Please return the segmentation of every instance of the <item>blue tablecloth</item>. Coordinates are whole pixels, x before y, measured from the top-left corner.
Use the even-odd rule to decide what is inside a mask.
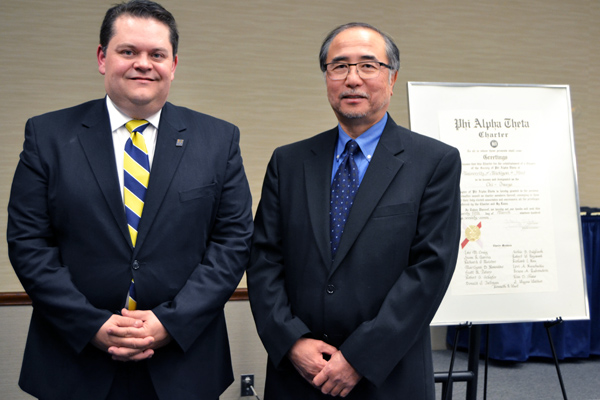
[[[551,328],[552,337],[558,359],[571,358],[586,358],[592,355],[600,356],[600,209],[581,209],[587,214],[582,216],[582,231],[588,293],[588,297],[590,304],[590,321],[566,321]],[[490,329],[489,350],[488,357],[500,360],[525,361],[530,357],[553,357],[544,323],[531,323],[492,324],[482,328],[481,355],[485,354],[485,337],[487,329]],[[459,347],[465,349],[469,343],[466,331],[459,337]],[[451,347],[454,341],[455,327],[448,327],[447,341]]]

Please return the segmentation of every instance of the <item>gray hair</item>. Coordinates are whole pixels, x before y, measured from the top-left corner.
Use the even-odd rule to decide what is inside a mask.
[[[400,67],[400,53],[398,48],[390,36],[371,25],[366,23],[356,22],[352,22],[337,27],[328,34],[322,43],[319,55],[320,68],[324,73],[326,70],[326,63],[327,57],[331,43],[338,34],[348,29],[355,28],[365,28],[379,33],[385,41],[386,55],[388,59],[388,63],[390,66],[390,79],[394,72],[398,71]]]

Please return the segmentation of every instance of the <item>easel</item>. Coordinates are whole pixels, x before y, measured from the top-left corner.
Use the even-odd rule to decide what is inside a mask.
[[[460,325],[456,328],[453,347],[449,369],[448,373],[435,373],[435,383],[442,383],[442,400],[452,400],[452,392],[453,382],[467,382],[466,400],[476,400],[477,391],[478,366],[480,345],[481,325],[472,326],[470,322]],[[469,329],[468,362],[467,371],[453,371],[455,356],[458,345],[459,333],[465,329]],[[558,359],[550,330],[553,326],[560,325],[563,321],[561,316],[554,320],[545,322],[544,326],[546,330],[556,369],[559,382],[564,400],[568,400],[562,376]],[[489,344],[490,332],[489,325],[487,325],[485,342],[485,358],[484,377],[483,400],[487,400],[487,390],[489,355]]]
[[[544,327],[545,327],[553,357],[554,362],[557,372],[558,379],[560,384],[563,397],[564,400],[567,400],[567,396],[561,372],[553,341],[550,330],[550,328],[563,322],[562,317],[558,317],[553,321],[548,321],[544,323]],[[488,325],[486,330],[485,361],[484,384],[483,396],[483,400],[486,400],[487,396],[488,363],[489,359],[489,344],[490,330]]]
[[[448,372],[435,372],[434,377],[436,383],[442,383],[442,400],[452,400],[452,390],[454,382],[467,382],[466,400],[476,400],[477,396],[477,387],[481,326],[477,325],[473,326],[471,323],[467,322],[458,326],[455,333],[454,343],[449,370]],[[468,363],[466,371],[453,371],[455,357],[458,345],[458,341],[459,333],[465,329],[469,329]]]

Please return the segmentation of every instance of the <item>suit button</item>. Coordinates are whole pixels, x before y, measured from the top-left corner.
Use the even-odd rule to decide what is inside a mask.
[[[140,266],[138,261],[137,260],[133,260],[135,261],[133,262],[132,267],[134,270],[138,270]]]
[[[322,335],[323,339],[323,341],[327,342],[327,341],[329,338],[327,334],[326,333]]]
[[[334,293],[336,289],[334,285],[331,284],[327,286],[327,292],[328,294],[332,294]]]

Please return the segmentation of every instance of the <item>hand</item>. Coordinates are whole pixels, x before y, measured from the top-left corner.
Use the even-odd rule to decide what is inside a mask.
[[[103,351],[113,354],[113,359],[123,361],[137,361],[151,357],[154,351],[148,347],[154,342],[154,338],[146,334],[143,329],[143,321],[133,318],[114,314],[106,321],[92,339],[91,343],[96,347]],[[117,348],[122,349],[126,349],[127,356],[115,357],[111,350]]]
[[[142,322],[141,328],[147,336],[151,336],[154,340],[149,347],[152,349],[158,349],[168,344],[172,339],[171,337],[160,321],[152,311],[148,310],[139,310],[131,311],[126,309],[122,309],[122,316],[132,318]]]
[[[323,356],[325,354],[330,355],[334,354],[337,350],[336,348],[322,341],[308,338],[299,338],[288,353],[288,357],[300,375],[312,385],[314,377],[320,372],[327,363]]]
[[[317,376],[312,380],[313,385],[321,388],[321,392],[328,395],[346,397],[360,380],[362,377],[345,358],[341,352],[337,351],[332,355],[330,359]]]
[[[123,308],[122,313],[123,317],[132,318],[140,325],[136,333],[147,338],[151,338],[150,343],[141,352],[136,348],[112,346],[108,350],[114,360],[121,361],[138,361],[144,359],[150,358],[154,355],[154,350],[164,346],[170,342],[172,338],[152,311],[142,310],[130,311]]]

